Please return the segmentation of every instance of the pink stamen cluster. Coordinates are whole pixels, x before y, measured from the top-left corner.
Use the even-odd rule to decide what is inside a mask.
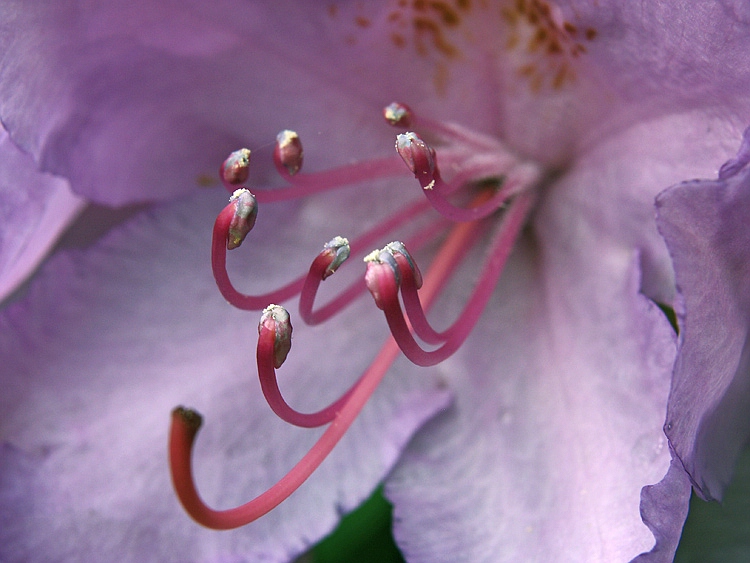
[[[312,474],[340,440],[376,388],[401,350],[416,365],[432,366],[446,359],[458,350],[473,329],[487,303],[535,201],[539,170],[520,161],[495,140],[452,125],[419,118],[406,105],[394,103],[384,108],[384,117],[393,127],[414,127],[436,136],[445,144],[437,151],[413,131],[397,135],[396,153],[392,158],[370,160],[318,173],[302,174],[303,150],[298,134],[287,129],[278,135],[273,158],[278,173],[289,183],[285,188],[252,192],[243,187],[249,177],[250,151],[244,148],[231,154],[220,167],[220,179],[232,193],[229,204],[220,212],[214,224],[211,263],[218,289],[229,303],[242,310],[262,310],[256,356],[258,375],[264,397],[275,414],[290,424],[306,428],[329,426],[308,453],[274,486],[246,504],[233,509],[219,511],[209,508],[198,495],[192,475],[192,447],[202,420],[196,411],[180,407],[173,410],[169,450],[172,479],[177,494],[186,511],[198,522],[212,529],[230,529],[252,522],[282,502]],[[226,252],[241,246],[256,222],[259,204],[303,197],[379,178],[402,176],[408,169],[417,179],[427,198],[406,207],[350,242],[341,236],[334,237],[313,260],[308,272],[284,286],[262,295],[247,295],[234,288],[226,269]],[[349,389],[328,406],[314,413],[301,413],[287,403],[279,390],[276,373],[290,352],[292,328],[289,312],[277,304],[299,295],[299,315],[306,324],[313,325],[328,321],[368,289],[384,315],[392,335],[367,369]],[[495,225],[488,253],[473,292],[456,321],[446,329],[437,332],[427,320],[427,310],[455,273],[459,264],[489,225]],[[365,256],[366,274],[317,310],[314,306],[320,283],[332,275],[352,254],[363,253],[394,230],[436,210],[435,218],[417,231],[407,243],[393,242]],[[424,278],[408,249],[416,250],[448,231]],[[437,158],[453,173],[449,180],[443,180]]]

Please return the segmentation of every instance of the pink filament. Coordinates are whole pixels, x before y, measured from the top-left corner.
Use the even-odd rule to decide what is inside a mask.
[[[364,161],[328,170],[306,174],[291,175],[281,166],[277,167],[278,172],[290,185],[276,189],[252,190],[258,202],[263,203],[286,201],[321,193],[335,189],[351,186],[360,183],[377,179],[404,175],[406,171],[401,160],[396,156]],[[234,191],[237,187],[224,182],[225,187],[230,191]]]
[[[423,189],[424,193],[428,200],[437,211],[446,218],[456,222],[468,222],[480,220],[492,214],[505,204],[514,192],[518,189],[520,181],[516,179],[506,179],[500,189],[486,201],[477,206],[466,208],[457,207],[448,201],[444,194],[455,191],[451,185],[445,183],[438,174],[434,189]]]

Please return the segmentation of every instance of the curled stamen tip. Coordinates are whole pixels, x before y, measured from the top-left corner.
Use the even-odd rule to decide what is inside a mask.
[[[242,148],[231,153],[224,161],[221,168],[221,174],[224,181],[231,185],[240,185],[247,181],[249,174],[249,170],[251,151],[246,148]]]
[[[178,420],[195,435],[202,424],[202,416],[197,411],[181,406],[179,406],[172,410],[172,418]]]
[[[364,261],[367,267],[365,275],[365,283],[369,291],[373,297],[378,308],[383,309],[385,304],[383,290],[383,281],[389,278],[394,281],[396,290],[399,286],[401,281],[398,265],[391,251],[386,247],[382,249],[377,249],[365,256]]]
[[[395,257],[399,255],[403,256],[407,263],[409,268],[412,273],[415,285],[417,289],[422,288],[423,280],[420,270],[403,243],[400,241],[394,241],[386,245],[386,249]]]
[[[303,149],[299,136],[295,131],[289,130],[283,130],[277,135],[276,146],[274,152],[274,159],[278,167],[283,166],[289,175],[295,175],[301,168],[303,161]]]
[[[234,213],[229,226],[227,236],[227,249],[231,250],[240,246],[249,232],[253,227],[256,221],[258,208],[256,198],[249,190],[242,188],[235,191],[230,198],[230,204],[234,204]]]
[[[409,127],[412,123],[412,110],[405,104],[394,102],[383,108],[383,116],[390,125],[396,127]]]
[[[408,167],[419,181],[423,189],[432,189],[435,183],[436,175],[435,151],[415,133],[411,132],[407,132],[402,134],[397,135],[396,150]]]
[[[265,329],[273,332],[274,336],[274,365],[278,370],[283,364],[291,348],[292,331],[292,327],[289,314],[285,308],[278,305],[271,304],[263,310],[259,324],[259,335]]]
[[[338,236],[336,236],[323,246],[325,247],[321,253],[331,257],[331,262],[326,268],[322,275],[322,279],[325,280],[337,270],[350,256],[350,247],[348,239]]]

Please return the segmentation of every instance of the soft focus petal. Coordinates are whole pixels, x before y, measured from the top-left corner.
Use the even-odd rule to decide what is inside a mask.
[[[383,12],[383,6],[348,8],[332,13],[326,4],[290,2],[251,3],[228,0],[213,3],[176,1],[125,1],[108,3],[61,1],[6,3],[1,11],[4,55],[0,62],[0,116],[16,142],[32,153],[44,169],[69,178],[76,192],[96,202],[114,204],[167,198],[215,177],[217,166],[232,149],[267,146],[281,129],[294,126],[304,141],[326,134],[325,147],[337,146],[339,162],[377,146],[391,148],[390,131],[353,142],[365,111],[375,116],[392,97],[425,98],[427,62],[405,58],[395,65],[388,52],[398,52],[392,43],[381,44],[385,30],[355,24],[373,13]],[[331,152],[314,153],[307,144],[307,162],[315,166],[332,157]],[[362,80],[362,66],[371,63],[367,74],[379,80]],[[272,166],[253,167],[268,171]]]
[[[322,468],[282,506],[248,528],[222,533],[203,529],[189,519],[173,495],[166,462],[168,412],[179,402],[198,408],[206,418],[195,452],[196,478],[200,491],[212,505],[225,508],[249,500],[274,482],[302,456],[319,432],[293,428],[275,418],[261,396],[254,365],[257,316],[232,309],[218,295],[207,264],[212,218],[227,198],[216,192],[148,212],[113,232],[87,252],[69,251],[57,255],[34,281],[26,298],[8,307],[0,319],[0,384],[2,388],[0,430],[4,444],[0,450],[0,560],[161,561],[288,560],[331,530],[342,512],[356,507],[384,477],[414,430],[447,403],[448,395],[427,377],[410,378],[391,375]],[[330,401],[359,375],[384,337],[384,327],[375,323],[332,335],[330,326],[310,332],[297,325],[294,348],[280,373],[281,384],[291,403],[312,411]],[[297,212],[270,207],[262,210],[256,229],[242,248],[235,275],[258,289],[285,281],[304,270],[320,245],[302,238],[323,232],[318,210],[304,206]],[[341,319],[349,327],[372,304],[366,300]],[[351,219],[366,224],[369,210],[360,208]],[[275,260],[274,248],[285,256]],[[277,229],[283,218],[288,228]]]
[[[68,183],[62,179],[38,172],[32,158],[21,152],[10,140],[6,132],[0,128],[0,303],[32,273],[55,243],[62,232],[79,213],[85,202],[71,193]]]
[[[413,441],[387,484],[386,494],[394,503],[395,537],[409,561],[624,561],[652,547],[654,538],[639,516],[641,487],[661,480],[669,465],[668,447],[661,429],[674,350],[672,331],[659,309],[640,294],[635,252],[601,243],[580,253],[550,254],[543,263],[535,260],[532,245],[525,246],[509,267],[496,300],[473,336],[454,360],[445,364],[451,386],[461,390],[454,409],[430,423]],[[589,254],[602,257],[598,262],[584,259]]]
[[[723,115],[750,110],[750,102],[746,94],[750,85],[750,61],[746,55],[750,47],[750,8],[745,0],[700,0],[687,3],[682,1],[632,2],[589,0],[571,0],[561,4],[563,13],[570,16],[579,26],[581,33],[595,32],[595,38],[587,44],[587,57],[609,86],[638,112],[685,110],[694,107],[716,106]]]
[[[750,234],[747,219],[750,214],[750,169],[740,167],[745,151],[741,150],[739,163],[733,159],[725,169],[722,179],[685,182],[668,190],[658,200],[659,228],[665,238],[675,265],[677,287],[680,297],[676,310],[680,327],[680,352],[675,368],[667,418],[666,431],[675,450],[703,497],[710,499],[720,499],[724,488],[729,482],[737,455],[750,435],[750,419],[747,415],[750,404],[750,345],[748,341],[748,327],[750,323]]]

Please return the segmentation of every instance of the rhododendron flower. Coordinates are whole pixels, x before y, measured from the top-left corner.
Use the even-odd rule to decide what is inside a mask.
[[[668,561],[675,553],[692,485],[706,498],[719,498],[747,434],[748,182],[750,99],[750,14],[744,2],[485,1],[301,2],[11,2],[2,7],[0,91],[3,232],[0,277],[7,296],[33,268],[87,201],[95,205],[74,228],[75,241],[53,255],[23,293],[10,300],[0,316],[2,402],[0,464],[0,560],[288,561],[324,536],[381,483],[394,508],[394,537],[408,561]],[[109,206],[123,207],[129,216],[99,238],[85,221]],[[675,310],[679,337],[663,311]]]

